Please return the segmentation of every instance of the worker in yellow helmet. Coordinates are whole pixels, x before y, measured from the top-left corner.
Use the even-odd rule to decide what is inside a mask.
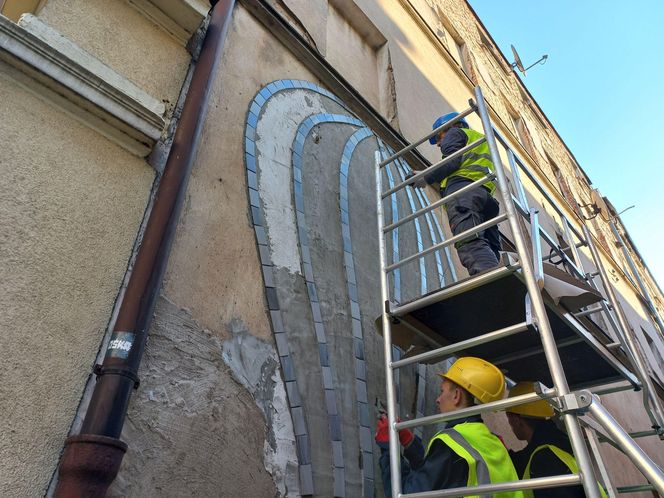
[[[408,430],[400,431],[399,438],[404,450],[402,465],[402,493],[412,493],[519,480],[507,450],[501,440],[490,431],[478,414],[448,422],[447,428],[437,433],[430,441],[425,451],[420,439]],[[465,357],[456,360],[445,374],[439,374],[442,378],[440,394],[436,401],[440,412],[445,413],[473,406],[477,403],[493,402],[503,398],[505,387],[505,380],[501,370],[480,358]],[[387,419],[383,416],[377,424],[376,441],[381,449],[380,463],[386,497],[392,497],[389,460],[389,435]],[[493,497],[508,498],[523,498],[523,492],[494,493]]]
[[[520,478],[524,479],[577,473],[578,469],[569,440],[566,434],[557,428],[551,418],[554,414],[554,410],[546,400],[539,400],[532,402],[512,407],[506,410],[509,424],[515,436],[519,439],[528,443],[524,449],[519,451],[509,451]],[[525,498],[584,498],[585,494],[581,485],[577,486],[524,491]],[[534,382],[519,382],[509,392],[509,398],[534,392]],[[602,490],[602,496],[606,496]]]

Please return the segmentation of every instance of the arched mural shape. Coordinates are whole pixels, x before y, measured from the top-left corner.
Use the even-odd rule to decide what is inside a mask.
[[[364,188],[364,197],[352,191],[351,173],[364,182],[366,169],[373,179],[373,151],[382,148],[374,135],[337,97],[319,86],[300,80],[282,80],[269,83],[255,95],[247,114],[245,133],[245,158],[250,209],[263,273],[266,299],[289,402],[299,468],[300,495],[371,496],[375,494],[378,455],[374,454],[373,430],[373,401],[384,389],[384,373],[367,362],[367,348],[382,340],[373,329],[372,292],[361,292],[362,282],[378,276],[378,260],[364,247],[376,242],[375,195],[372,188]],[[425,193],[408,189],[407,199],[398,199],[396,195],[391,200],[391,217],[409,213],[428,202]],[[427,291],[427,275],[436,275],[436,287],[444,278],[444,259],[436,252],[434,264],[419,263],[417,294]],[[417,391],[407,398],[416,400],[416,412],[421,414],[424,404],[426,369],[413,369],[406,375],[417,376]],[[352,233],[352,204],[361,201],[358,218],[373,210],[373,221],[360,224],[361,230]],[[441,227],[434,215],[426,215],[428,243],[443,239]],[[403,162],[385,169],[388,182],[401,181],[410,168]],[[415,242],[409,250],[421,249],[425,232],[418,220],[415,233],[409,235]],[[397,230],[392,246],[396,254],[404,243]],[[353,237],[360,237],[362,256],[354,254]],[[399,299],[402,286],[398,272],[395,278],[395,294]],[[356,164],[364,169],[359,177],[350,165]],[[316,143],[328,154],[318,158]],[[319,205],[329,205],[330,209],[321,214]],[[368,377],[373,375],[375,386],[368,386]],[[453,271],[447,252],[447,272]],[[331,169],[335,169],[334,191],[331,178]],[[321,254],[329,250],[329,264]],[[360,276],[356,267],[358,256],[361,262]],[[359,460],[359,467],[347,464]],[[335,208],[339,216],[329,215]]]

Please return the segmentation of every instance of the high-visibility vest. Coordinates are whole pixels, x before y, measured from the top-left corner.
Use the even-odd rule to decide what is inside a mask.
[[[491,433],[485,424],[478,422],[465,422],[448,429],[438,432],[431,440],[427,449],[428,453],[434,441],[439,440],[447,446],[457,455],[465,460],[468,465],[468,477],[467,486],[514,481],[519,479],[510,457],[504,445],[495,435]],[[494,498],[525,498],[522,490],[491,494]],[[467,498],[479,498],[479,495],[471,495]]]
[[[548,444],[537,446],[530,456],[524,472],[523,479],[530,479],[531,475],[530,469],[533,458],[539,451],[546,448],[550,449],[558,459],[562,461],[572,474],[578,473],[578,467],[575,459],[573,455],[556,446]],[[524,493],[525,498],[534,498],[534,494],[533,490],[525,490]],[[601,485],[598,482],[598,485],[602,498],[607,498],[607,494]]]
[[[443,190],[449,179],[456,176],[466,178],[473,181],[477,181],[486,175],[495,172],[493,163],[491,159],[490,150],[486,141],[485,142],[471,149],[462,156],[462,160],[459,169],[442,180],[440,185]],[[468,136],[468,144],[476,141],[485,135],[468,128],[458,128]],[[495,192],[496,186],[494,182],[488,182],[483,185],[493,194]]]

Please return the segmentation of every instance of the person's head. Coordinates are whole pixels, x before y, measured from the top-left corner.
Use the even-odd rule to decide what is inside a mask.
[[[550,404],[544,400],[539,400],[512,407],[506,409],[506,413],[509,424],[514,434],[517,439],[530,442],[538,425],[552,417],[554,415],[554,411]],[[508,397],[513,397],[535,392],[535,387],[533,382],[520,382],[510,389]]]
[[[440,393],[436,401],[440,413],[444,413],[475,405],[474,398],[469,392],[462,388],[457,384],[445,378],[443,378],[441,382]]]
[[[482,359],[473,357],[464,357],[455,361],[446,373],[442,374],[441,392],[436,402],[441,413],[448,412],[471,406],[477,403],[486,403],[502,399],[504,393],[505,381],[503,374],[498,368]]]
[[[451,112],[441,116],[433,123],[432,130],[434,130],[439,127],[458,116],[460,114],[457,112]],[[430,144],[440,146],[440,144],[449,130],[449,128],[434,136],[429,139]],[[452,126],[459,128],[469,128],[468,122],[463,118],[457,122]]]

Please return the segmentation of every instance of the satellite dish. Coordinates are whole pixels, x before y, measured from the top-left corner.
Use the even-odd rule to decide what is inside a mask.
[[[514,45],[510,45],[515,60],[512,64],[512,68],[516,67],[525,77],[526,75],[526,70],[525,70],[520,57]]]
[[[548,58],[548,55],[544,55],[537,61],[526,68],[525,68],[517,51],[515,47],[511,44],[511,49],[513,53],[515,61],[511,65],[512,68],[516,68],[522,73],[525,78],[526,74],[526,71],[538,64],[544,64]]]

